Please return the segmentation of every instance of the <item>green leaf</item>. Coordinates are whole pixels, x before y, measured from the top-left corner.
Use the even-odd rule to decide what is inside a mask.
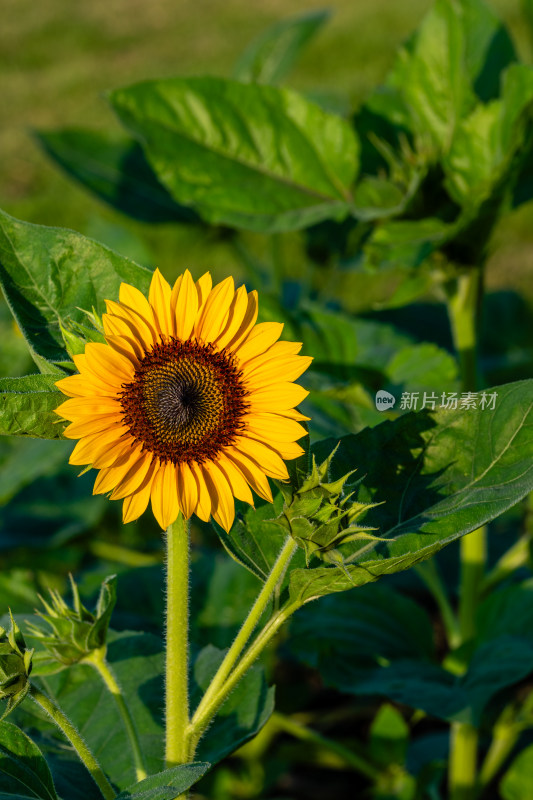
[[[500,783],[501,797],[505,800],[529,800],[533,795],[533,745],[529,745],[518,754],[504,775]]]
[[[222,706],[213,723],[200,742],[197,755],[202,759],[211,763],[216,763],[228,755],[249,739],[256,735],[274,711],[274,687],[267,688],[263,670],[255,665],[248,672]],[[222,661],[226,651],[208,645],[198,654],[193,667],[194,683],[191,694],[191,707],[194,709]]]
[[[274,504],[258,502],[255,510],[243,504],[235,522],[231,529],[227,534],[217,527],[220,539],[227,552],[240,564],[244,566],[264,583],[274,564],[287,537],[286,531],[273,521],[281,512],[284,500],[280,492],[274,495]],[[305,563],[303,551],[298,551],[292,564]]]
[[[42,753],[32,740],[15,725],[5,721],[0,724],[0,798],[3,792],[5,796],[24,800],[28,794],[32,798],[38,798],[44,800],[58,800],[50,771]]]
[[[343,593],[321,598],[317,604],[300,609],[291,620],[291,634],[288,646],[292,652],[310,666],[318,669],[325,683],[343,691],[352,691],[352,687],[371,675],[382,665],[407,659],[415,659],[422,664],[431,662],[435,655],[432,624],[425,610],[412,600],[396,592],[386,584],[368,585]]]
[[[452,198],[459,203],[472,214],[478,208],[493,194],[503,198],[517,169],[516,154],[528,139],[528,129],[525,123],[530,118],[533,105],[533,69],[523,65],[511,65],[506,72],[503,80],[501,100],[497,100],[487,105],[478,105],[467,118],[462,121],[456,130],[450,151],[444,159],[444,168],[446,175],[445,185]]]
[[[140,145],[134,140],[123,133],[108,132],[79,129],[64,129],[36,133],[38,141],[50,157],[85,188],[117,210],[135,219],[149,223],[172,222],[199,222],[195,212],[177,204],[157,179],[147,161]]]
[[[209,77],[150,81],[112,92],[110,100],[121,121],[140,139],[155,172],[178,202],[193,206],[207,221],[255,230],[277,231],[301,228],[324,219],[343,219],[350,211],[350,188],[358,168],[358,144],[350,125],[340,118],[325,112],[296,93],[288,90]]]
[[[318,10],[279,21],[272,25],[251,42],[237,62],[233,72],[233,77],[237,80],[244,82],[253,82],[271,84],[276,84],[285,77],[304,48],[330,17],[330,12],[326,10]]]
[[[449,149],[458,121],[469,113],[475,104],[476,93],[484,102],[497,96],[500,73],[516,57],[508,35],[495,15],[482,0],[436,0],[414,36],[400,52],[395,66],[387,82],[389,87],[400,94],[411,118],[409,128],[420,137],[421,144],[425,147],[424,138],[429,137],[434,152],[429,154],[430,158]]]
[[[0,401],[2,408],[2,414],[0,418],[0,435],[16,435],[47,439],[61,439],[64,426],[54,411],[61,403],[64,397],[54,384],[56,378],[46,375],[38,374],[16,378],[0,378]]]
[[[364,478],[358,500],[365,502],[385,502],[368,513],[364,523],[377,528],[377,533],[389,541],[359,545],[347,552],[349,575],[333,566],[291,570],[290,594],[295,602],[304,603],[323,594],[340,591],[378,579],[382,575],[404,570],[429,557],[446,545],[494,518],[519,501],[533,489],[533,443],[532,412],[533,381],[522,381],[488,390],[496,393],[494,409],[480,407],[455,410],[420,411],[343,438],[332,466],[333,481],[356,467]],[[317,460],[323,460],[337,443],[327,440],[314,446]]]
[[[401,390],[412,392],[425,392],[435,398],[438,406],[443,391],[449,392],[458,390],[458,366],[456,360],[451,354],[431,343],[427,342],[408,346],[398,350],[386,367],[385,374],[390,382]]]
[[[94,669],[86,665],[77,665],[54,675],[46,675],[46,687],[69,718],[76,726],[113,784],[122,790],[135,783],[135,771],[130,749],[124,746],[124,726],[111,696]],[[158,637],[145,634],[126,632],[115,634],[109,633],[108,658],[135,721],[148,772],[157,773],[161,768],[161,754],[164,748],[164,734],[162,722],[164,657],[162,644]],[[50,722],[34,705],[24,704],[20,716],[26,727],[37,728],[47,733],[48,744],[54,751],[61,736]],[[55,767],[61,771],[61,761]]]
[[[397,709],[388,704],[384,704],[380,708],[373,721],[370,730],[370,753],[374,760],[386,768],[392,763],[397,764],[404,764],[409,740],[409,728],[402,715]]]
[[[115,253],[106,247],[69,230],[42,226],[21,222],[0,211],[0,282],[7,301],[41,372],[47,372],[61,375],[60,364],[71,363],[61,335],[61,326],[68,329],[72,322],[86,323],[86,316],[81,309],[90,311],[94,308],[99,315],[105,311],[104,298],[117,299],[120,282],[125,281],[137,286],[141,291],[147,291],[151,276],[150,271]]]
[[[143,780],[117,795],[116,800],[174,800],[180,794],[185,792],[199,780],[209,769],[210,763],[194,762],[173,767]]]

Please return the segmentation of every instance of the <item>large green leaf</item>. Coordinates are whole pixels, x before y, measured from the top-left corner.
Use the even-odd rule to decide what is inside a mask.
[[[2,406],[2,414],[0,418],[0,435],[16,435],[47,439],[61,439],[63,426],[54,411],[61,403],[64,397],[54,384],[56,378],[46,375],[38,374],[16,378],[0,378],[0,402]]]
[[[185,792],[204,775],[209,768],[210,764],[199,762],[194,762],[173,767],[157,774],[153,775],[134,785],[117,795],[116,800],[174,800],[179,795]]]
[[[291,596],[295,602],[304,603],[318,596],[374,581],[383,575],[406,569],[429,557],[446,545],[494,518],[516,503],[533,489],[533,381],[523,381],[491,389],[496,393],[495,408],[481,407],[456,410],[419,411],[342,439],[332,465],[332,479],[337,479],[354,469],[364,478],[359,499],[363,501],[384,502],[365,516],[365,524],[374,525],[386,541],[362,545],[350,545],[351,552],[345,554],[350,562],[345,570],[333,567],[317,567],[292,570],[290,580]],[[315,446],[316,458],[321,461],[334,449],[335,441],[327,440]]]
[[[318,10],[282,20],[272,25],[251,42],[237,62],[233,72],[233,77],[240,81],[273,84],[277,83],[284,78],[306,45],[316,34],[329,18],[330,12],[326,10]]]
[[[109,99],[123,123],[141,140],[155,172],[178,202],[193,206],[207,221],[258,230],[285,230],[303,227],[327,218],[341,219],[350,212],[350,188],[358,168],[358,144],[350,125],[340,118],[325,112],[295,92],[257,84],[247,84],[210,77],[149,81],[112,92]]]
[[[517,152],[523,149],[528,139],[529,128],[526,124],[530,119],[533,106],[533,69],[524,65],[510,65],[504,76],[501,99],[486,105],[478,105],[458,126],[449,152],[443,161],[446,175],[446,187],[452,198],[471,213],[496,192],[502,198],[511,187],[509,183],[517,169]]]
[[[90,311],[94,308],[99,315],[105,311],[104,298],[117,299],[120,283],[124,281],[134,284],[143,291],[147,290],[151,275],[150,271],[119,255],[106,247],[79,234],[65,229],[47,227],[21,222],[0,211],[0,282],[7,301],[17,322],[27,341],[34,359],[42,372],[60,372],[58,364],[70,361],[64,345],[60,326],[67,328],[74,322],[86,323],[86,316],[81,309]]]
[[[288,646],[293,653],[307,664],[319,670],[326,683],[342,690],[350,690],[362,680],[369,677],[381,665],[400,660],[411,659],[426,663],[434,659],[435,653],[431,621],[424,609],[412,600],[396,592],[386,582],[378,585],[369,585],[319,599],[319,603],[299,610],[292,619]]]
[[[449,149],[457,123],[470,112],[475,103],[476,93],[484,102],[497,96],[501,71],[516,57],[508,35],[495,15],[482,0],[436,0],[414,36],[400,52],[387,84],[401,96],[410,117],[409,128],[420,137],[421,146],[426,147],[425,139],[429,138],[436,153],[445,152]]]
[[[84,129],[64,129],[54,131],[38,132],[37,138],[49,156],[65,170],[68,174],[101,199],[124,214],[144,222],[198,222],[198,217],[192,210],[177,204],[157,179],[147,161],[140,144],[123,133],[107,132]]]
[[[5,721],[0,724],[0,796],[10,797],[14,800],[23,800],[27,797],[42,800],[57,800],[57,796],[50,771],[42,753],[32,740],[16,726]]]

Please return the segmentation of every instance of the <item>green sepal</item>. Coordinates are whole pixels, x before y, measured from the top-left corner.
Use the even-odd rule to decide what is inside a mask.
[[[105,650],[107,634],[111,617],[116,601],[116,575],[105,578],[102,584],[94,613],[89,611],[82,603],[77,586],[71,575],[70,577],[73,599],[73,608],[70,608],[56,590],[49,590],[50,602],[40,597],[46,613],[38,611],[37,614],[47,623],[51,630],[35,625],[29,625],[30,635],[39,640],[54,660],[64,665],[79,663],[89,656],[96,650]]]
[[[30,688],[29,678],[32,668],[33,649],[28,649],[23,636],[10,611],[9,612],[11,623],[9,631],[0,626],[0,700],[7,700],[7,705],[0,717],[0,722],[19,705],[26,696]]]
[[[101,319],[94,308],[91,312],[78,308],[77,310],[83,312],[87,318],[87,324],[74,320],[70,319],[60,324],[60,329],[65,347],[70,357],[84,353],[87,342],[94,342],[105,343],[105,338]]]
[[[365,504],[352,499],[353,491],[345,492],[347,483],[355,471],[354,469],[332,482],[330,476],[330,466],[337,450],[338,445],[319,466],[316,462],[314,455],[307,475],[296,485],[285,486],[283,493],[285,501],[282,513],[276,522],[284,528],[305,552],[307,565],[313,556],[344,569],[344,559],[338,548],[359,538],[380,539],[368,532],[375,529],[354,524],[357,519],[377,504]]]

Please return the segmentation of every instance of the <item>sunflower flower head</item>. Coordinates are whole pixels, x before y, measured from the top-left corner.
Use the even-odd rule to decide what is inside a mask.
[[[62,379],[55,384],[70,398],[56,409],[57,415],[70,422],[64,433],[67,438],[78,439],[69,463],[99,469],[93,492],[110,494],[112,499],[123,500],[123,521],[136,520],[150,504],[160,527],[167,528],[181,512],[188,519],[193,513],[206,522],[211,516],[228,532],[234,520],[234,497],[254,505],[252,491],[272,503],[269,479],[288,480],[285,461],[299,457],[303,451],[297,441],[307,433],[300,423],[306,419],[295,408],[309,393],[294,382],[306,369],[312,359],[298,355],[302,344],[279,341],[283,325],[275,322],[257,323],[258,305],[257,293],[242,286],[236,290],[231,276],[213,287],[209,272],[194,282],[188,269],[171,287],[156,269],[147,298],[133,286],[121,284],[118,302],[109,299],[102,319],[105,342],[88,342],[84,353],[72,356],[79,373]]]
[[[96,650],[103,650],[106,646],[106,638],[112,612],[116,603],[116,575],[105,579],[102,584],[94,613],[85,608],[81,601],[78,588],[72,577],[70,577],[74,605],[71,609],[56,590],[49,590],[50,601],[40,598],[46,613],[37,611],[38,616],[48,625],[47,630],[37,625],[28,625],[30,636],[39,640],[53,661],[66,666],[80,662]]]
[[[6,717],[24,699],[30,688],[29,677],[32,667],[33,649],[28,649],[22,634],[10,611],[10,630],[8,631],[0,626],[0,700],[7,701],[7,705],[3,713],[0,717],[0,721]]]
[[[346,485],[354,470],[334,481],[329,480],[330,466],[337,449],[336,447],[329,456],[318,466],[313,455],[311,470],[306,477],[297,481],[296,485],[280,485],[285,499],[283,510],[277,521],[305,551],[307,564],[313,555],[326,562],[342,567],[345,560],[338,548],[347,543],[365,539],[371,540],[380,539],[369,532],[376,529],[361,525],[358,520],[371,508],[379,504],[367,504],[353,500],[353,490],[347,493]]]

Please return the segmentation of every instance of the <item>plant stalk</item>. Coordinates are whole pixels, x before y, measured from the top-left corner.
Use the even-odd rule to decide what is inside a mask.
[[[37,704],[49,715],[65,736],[70,743],[98,786],[105,800],[114,800],[116,794],[99,764],[86,743],[77,730],[64,713],[48,696],[32,684],[30,688],[30,695]]]
[[[129,708],[125,700],[120,687],[105,657],[105,650],[97,650],[84,660],[94,667],[102,679],[108,689],[114,698],[123,721],[131,746],[134,761],[136,777],[137,781],[139,782],[148,776],[144,761],[136,728]]]
[[[482,294],[482,268],[470,267],[457,276],[448,295],[448,308],[454,345],[459,358],[463,393],[476,392],[479,381],[477,359],[477,333]],[[459,645],[475,636],[475,621],[486,565],[486,526],[461,537],[460,546],[461,570],[459,596]],[[454,723],[451,732],[449,774],[449,800],[473,800],[477,791],[477,766],[478,730],[468,723]]]
[[[189,527],[181,512],[175,522],[168,527],[166,536],[167,552],[167,605],[166,628],[166,687],[165,707],[166,729],[166,768],[189,762],[186,735],[189,721],[188,678],[188,631],[189,599]]]
[[[274,565],[239,632],[212,680],[192,718],[189,728],[189,758],[192,759],[198,742],[209,723],[227,696],[226,683],[253,631],[259,622],[277,585],[281,581],[289,563],[298,547],[292,538],[288,537]],[[232,674],[238,671],[241,678],[244,673],[241,669],[241,661]],[[262,633],[268,628],[272,620],[270,620]]]

